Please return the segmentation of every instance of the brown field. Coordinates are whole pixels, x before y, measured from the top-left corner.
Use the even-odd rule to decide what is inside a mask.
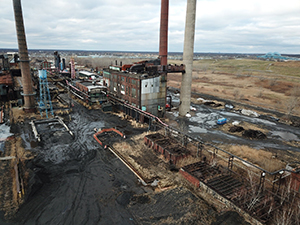
[[[207,94],[218,97],[223,99],[260,107],[277,111],[290,115],[300,116],[300,62],[295,61],[283,62],[276,62],[246,59],[236,60],[238,59],[216,60],[212,59],[210,60],[202,60],[194,61],[194,65],[192,79],[192,92]],[[168,86],[180,88],[181,80],[181,74],[168,74]],[[183,62],[179,61],[169,61],[169,63],[174,63],[179,64]]]

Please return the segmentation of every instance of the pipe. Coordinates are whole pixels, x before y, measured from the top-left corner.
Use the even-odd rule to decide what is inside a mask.
[[[185,29],[184,47],[183,58],[183,63],[185,66],[185,73],[182,74],[182,80],[180,94],[180,98],[179,115],[181,116],[185,116],[186,114],[190,112],[191,93],[192,71],[193,67],[194,45],[195,28],[196,12],[196,5],[197,1],[195,0],[187,0],[186,22]]]
[[[22,94],[24,97],[24,110],[28,112],[34,112],[35,110],[35,101],[34,99],[35,93],[33,90],[31,77],[30,70],[28,51],[26,41],[25,31],[23,22],[23,18],[21,4],[21,0],[13,0],[14,12],[15,18],[16,28],[18,43],[19,52],[20,64],[22,75],[23,92]]]
[[[34,121],[32,120],[30,123],[32,127],[32,129],[36,139],[37,139],[39,143],[41,140],[40,136],[36,128]]]
[[[111,95],[110,96],[110,97],[116,99],[120,103],[124,105],[128,106],[128,108],[132,108],[137,111],[138,111],[142,114],[144,114],[150,117],[155,119],[164,126],[166,127],[170,126],[168,125],[160,120],[161,119],[153,115],[152,114],[145,111],[143,111],[140,109],[136,107],[131,105],[124,102],[122,102],[117,98],[116,98]]]
[[[3,105],[1,109],[0,120],[0,124],[4,123],[3,122]]]
[[[69,133],[73,138],[74,136],[74,135],[70,129],[68,127],[62,120],[60,117],[56,117],[56,118],[59,122],[59,123],[65,127],[65,128]]]
[[[160,38],[159,53],[159,57],[161,61],[161,65],[167,65],[168,46],[168,22],[169,4],[169,0],[161,0],[161,11],[160,30]]]

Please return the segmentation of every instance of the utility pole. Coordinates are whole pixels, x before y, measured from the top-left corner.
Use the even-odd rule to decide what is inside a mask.
[[[196,6],[197,0],[187,0],[186,22],[185,29],[184,47],[183,58],[183,63],[185,66],[185,73],[182,74],[182,78],[180,94],[180,101],[179,112],[180,116],[184,116],[188,113],[190,112],[191,93],[192,73],[193,68],[194,46],[195,27],[196,13]]]
[[[23,93],[21,93],[24,97],[24,110],[27,112],[33,112],[36,110],[35,105],[35,98],[34,100],[35,93],[33,90],[32,81],[31,77],[29,61],[27,45],[26,40],[25,31],[23,22],[23,18],[21,4],[21,0],[13,0],[14,14],[15,15],[16,29],[18,42],[19,54],[22,77]]]

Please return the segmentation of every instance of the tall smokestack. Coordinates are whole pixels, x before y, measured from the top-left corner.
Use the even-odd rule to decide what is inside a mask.
[[[18,41],[19,54],[21,71],[22,75],[23,92],[24,100],[24,110],[28,112],[32,112],[35,111],[35,104],[34,97],[35,93],[33,91],[30,69],[29,61],[28,52],[26,41],[23,19],[21,4],[21,0],[13,0],[14,13],[15,15],[16,29]]]
[[[183,63],[185,66],[185,73],[183,73],[182,78],[180,96],[180,103],[179,112],[180,116],[184,116],[185,115],[190,111],[191,93],[192,71],[193,67],[194,45],[195,28],[196,12],[196,4],[197,0],[187,0],[186,22],[185,29],[184,47],[183,58]]]
[[[161,12],[160,31],[160,39],[159,52],[159,56],[161,61],[161,65],[167,65],[168,46],[168,22],[169,4],[169,0],[161,0]]]

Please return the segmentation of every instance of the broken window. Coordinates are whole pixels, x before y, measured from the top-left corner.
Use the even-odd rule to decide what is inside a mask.
[[[136,94],[136,89],[134,88],[132,88],[131,93],[131,97],[137,98],[135,97],[137,97]]]

